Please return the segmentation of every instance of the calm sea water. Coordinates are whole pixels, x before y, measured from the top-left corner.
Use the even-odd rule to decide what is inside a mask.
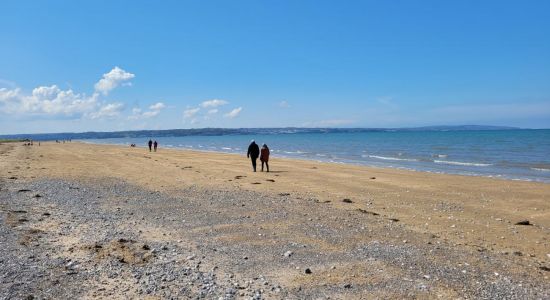
[[[276,168],[276,157],[295,158],[340,163],[407,169],[443,173],[496,177],[511,179],[550,182],[550,130],[506,130],[504,131],[444,131],[408,132],[398,131],[350,133],[335,133],[251,135],[201,136],[171,137],[151,137],[159,142],[160,148],[176,148],[246,154],[247,146],[252,138],[260,145],[266,143],[272,151],[273,168]],[[111,139],[83,140],[85,142],[128,145],[132,143],[145,147],[149,138],[115,138]]]

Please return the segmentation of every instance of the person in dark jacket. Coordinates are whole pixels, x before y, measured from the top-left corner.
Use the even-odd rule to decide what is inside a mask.
[[[151,152],[152,151],[152,147],[153,143],[152,140],[149,140],[148,143],[149,151]]]
[[[247,157],[251,159],[252,164],[254,172],[256,172],[256,161],[260,153],[259,146],[254,142],[256,141],[252,140],[248,148]]]
[[[157,150],[158,144],[156,140],[155,139],[153,146],[154,144],[154,152],[158,151]]]
[[[264,143],[260,151],[261,170],[263,173],[264,167],[264,163],[265,163],[267,170],[268,173],[269,171],[269,167],[268,163],[269,159],[270,151],[267,145],[265,144]]]

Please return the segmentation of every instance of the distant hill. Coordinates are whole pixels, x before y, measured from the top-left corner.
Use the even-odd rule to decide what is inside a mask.
[[[521,129],[516,127],[500,126],[478,125],[469,125],[449,126],[444,125],[440,126],[431,126],[411,128],[412,130],[419,131],[461,131],[482,130],[514,130]]]
[[[475,125],[461,125],[459,126],[432,126],[408,128],[300,128],[296,127],[280,128],[235,128],[237,129],[226,128],[177,129],[159,130],[120,131],[112,132],[92,132],[70,133],[72,132],[58,133],[28,134],[0,135],[0,139],[22,139],[45,140],[91,139],[120,138],[160,137],[195,136],[245,135],[256,134],[285,134],[308,133],[342,133],[365,132],[388,131],[462,131],[485,130],[510,130],[521,129],[514,127]]]

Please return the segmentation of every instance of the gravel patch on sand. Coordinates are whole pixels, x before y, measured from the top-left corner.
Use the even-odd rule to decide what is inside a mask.
[[[275,299],[391,297],[518,299],[547,299],[550,286],[546,272],[508,255],[496,256],[485,251],[464,250],[436,237],[410,231],[400,223],[352,209],[345,211],[331,210],[329,204],[299,195],[270,196],[250,191],[206,190],[196,186],[168,192],[151,191],[117,180],[108,179],[84,182],[51,179],[31,181],[0,181],[0,299],[49,298],[65,299],[86,297],[109,298],[144,298],[148,296],[166,299],[179,298],[234,299],[238,298]]]

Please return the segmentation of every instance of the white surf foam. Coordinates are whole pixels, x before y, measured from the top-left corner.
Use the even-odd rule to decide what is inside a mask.
[[[388,157],[372,155],[362,155],[362,157],[366,157],[378,159],[384,160],[399,161],[418,161],[417,159],[405,158]]]
[[[450,161],[438,160],[434,160],[434,163],[443,164],[455,165],[466,166],[472,166],[483,167],[490,166],[493,164],[482,163],[464,162]]]

